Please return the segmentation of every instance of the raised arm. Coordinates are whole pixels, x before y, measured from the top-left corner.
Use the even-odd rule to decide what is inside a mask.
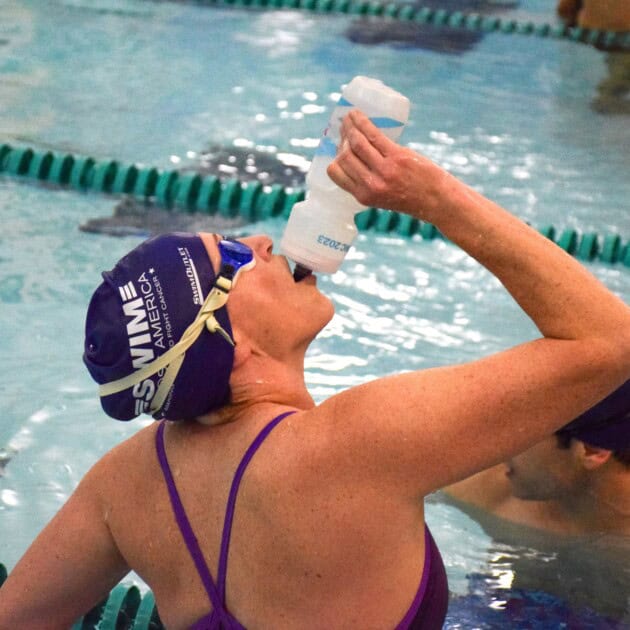
[[[106,598],[111,588],[130,570],[114,543],[105,521],[105,516],[93,483],[97,474],[93,468],[86,476],[66,503],[39,535],[13,570],[0,590],[0,628],[27,630],[66,630],[83,614],[99,601]]]
[[[344,413],[363,418],[378,414],[382,420],[374,435],[381,458],[390,452],[392,473],[424,487],[425,492],[436,489],[501,461],[537,442],[630,378],[630,309],[609,291],[581,265],[547,239],[422,156],[387,139],[359,112],[350,112],[342,126],[342,151],[328,169],[330,177],[365,205],[392,209],[430,222],[495,275],[535,323],[544,337],[473,363],[401,375],[375,381],[336,397],[335,405]]]

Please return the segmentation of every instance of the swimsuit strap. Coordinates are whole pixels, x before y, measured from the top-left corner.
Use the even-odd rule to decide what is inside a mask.
[[[156,434],[156,448],[159,461],[167,486],[174,514],[180,531],[210,600],[215,611],[220,611],[222,607],[221,599],[204,558],[198,542],[187,516],[179,495],[166,455],[163,435],[166,422],[161,421]]]
[[[258,449],[266,438],[280,421],[289,415],[295,413],[295,411],[289,411],[279,415],[269,422],[260,432],[248,448],[239,465],[234,476],[231,487],[225,516],[222,540],[221,544],[217,582],[220,597],[222,602],[225,602],[226,587],[227,565],[229,546],[236,500],[240,483],[247,466]]]
[[[277,424],[287,416],[296,412],[290,411],[279,415],[272,420],[261,430],[247,450],[237,469],[231,485],[226,511],[222,536],[217,581],[219,589],[215,584],[182,503],[167,459],[164,442],[165,422],[161,421],[156,433],[156,447],[158,459],[164,476],[177,524],[213,607],[213,611],[223,618],[224,614],[227,566],[227,559],[236,499],[241,480],[247,466],[253,456],[265,439]]]

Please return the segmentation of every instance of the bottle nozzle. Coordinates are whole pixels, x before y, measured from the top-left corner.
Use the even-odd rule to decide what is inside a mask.
[[[293,273],[293,277],[295,282],[299,282],[312,273],[312,270],[305,266],[297,262]]]

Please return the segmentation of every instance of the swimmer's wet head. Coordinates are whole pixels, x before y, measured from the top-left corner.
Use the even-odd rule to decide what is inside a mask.
[[[156,419],[184,420],[196,418],[219,408],[229,401],[229,382],[234,356],[234,343],[226,304],[240,272],[254,267],[255,259],[251,248],[239,241],[221,239],[218,244],[221,261],[219,272],[215,273],[203,240],[196,234],[174,233],[152,238],[142,243],[119,261],[112,271],[103,273],[103,282],[94,293],[87,312],[84,361],[91,375],[100,385],[101,405],[108,415],[121,420],[129,420],[143,413],[150,413]]]

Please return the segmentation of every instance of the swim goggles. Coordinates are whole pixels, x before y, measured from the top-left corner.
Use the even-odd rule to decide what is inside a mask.
[[[255,258],[252,249],[242,242],[227,238],[223,238],[217,243],[221,259],[220,270],[208,295],[202,305],[195,319],[184,332],[179,341],[166,352],[147,365],[127,376],[99,386],[99,396],[104,397],[123,391],[141,382],[165,368],[165,372],[159,383],[149,409],[151,414],[156,413],[163,405],[182,365],[186,352],[198,338],[204,328],[213,333],[219,333],[230,345],[235,346],[235,342],[227,331],[220,325],[215,316],[215,312],[224,306],[241,272],[251,269],[255,266]]]

